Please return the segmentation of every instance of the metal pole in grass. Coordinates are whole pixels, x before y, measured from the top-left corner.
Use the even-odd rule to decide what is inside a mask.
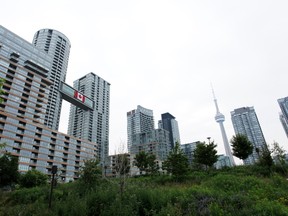
[[[54,183],[54,179],[55,175],[57,172],[57,167],[58,166],[54,165],[52,167],[52,172],[51,187],[49,199],[49,208],[51,208],[52,195]]]

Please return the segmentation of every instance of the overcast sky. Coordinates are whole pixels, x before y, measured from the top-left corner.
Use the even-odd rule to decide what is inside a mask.
[[[212,82],[220,110],[226,117],[224,124],[229,140],[234,134],[230,112],[239,107],[254,106],[266,140],[268,144],[276,141],[288,151],[288,142],[278,116],[280,109],[276,99],[288,96],[287,88],[288,72],[288,0],[282,0],[218,0],[179,0],[175,1],[163,0],[128,1],[124,0],[97,1],[55,0],[44,1],[34,0],[7,0],[1,4],[0,21],[3,26],[27,40],[31,42],[36,31],[43,28],[50,28],[58,30],[67,36],[72,44],[66,81],[70,85],[77,79],[92,71],[111,84],[110,121],[110,155],[127,141],[127,122],[126,113],[140,105],[154,111],[155,127],[162,113],[168,112],[175,116],[179,126],[182,144],[195,141],[207,141],[208,136],[218,144],[218,153],[225,153],[219,126],[214,119],[216,112],[211,87]],[[64,110],[61,114],[61,132],[67,131],[69,105],[66,101],[63,105]]]

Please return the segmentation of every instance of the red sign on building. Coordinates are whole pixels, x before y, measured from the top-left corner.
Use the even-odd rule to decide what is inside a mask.
[[[85,96],[77,91],[75,91],[74,94],[74,98],[78,99],[78,100],[82,101],[83,104],[85,101]]]

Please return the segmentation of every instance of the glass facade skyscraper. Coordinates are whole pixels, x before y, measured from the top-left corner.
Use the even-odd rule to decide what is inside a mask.
[[[282,98],[278,99],[278,103],[280,107],[281,111],[281,113],[279,115],[280,120],[286,135],[288,138],[288,97],[284,97],[286,98]]]
[[[155,129],[154,126],[154,122],[153,111],[149,109],[147,109],[139,105],[138,104],[137,108],[129,112],[127,112],[127,132],[128,138],[127,136],[128,149],[129,153],[131,151],[131,147],[133,144],[133,135],[135,134],[149,132]]]
[[[246,135],[250,142],[252,142],[254,149],[253,147],[253,152],[248,158],[244,160],[244,164],[254,164],[259,158],[259,156],[257,150],[257,148],[260,152],[262,149],[267,147],[266,144],[262,130],[255,111],[253,107],[245,107],[241,108],[238,108],[231,112],[231,117],[235,133],[237,134],[241,134]]]
[[[99,145],[99,159],[103,162],[109,153],[109,115],[110,93],[110,83],[109,83],[92,72],[73,82],[73,87],[86,97],[88,97],[94,102],[94,106],[93,110],[83,110],[82,108],[71,105],[70,110],[68,130],[68,134],[72,135],[79,138],[84,139]]]
[[[47,74],[49,79],[51,80],[52,84],[49,88],[49,94],[47,107],[46,112],[44,119],[44,124],[50,128],[58,131],[62,102],[62,98],[59,90],[61,82],[65,82],[71,45],[69,39],[65,35],[58,31],[50,29],[41,29],[35,33],[33,40],[33,44],[39,49],[44,51],[50,56],[52,60],[51,65]]]
[[[180,145],[180,135],[179,131],[178,122],[176,121],[174,116],[169,113],[163,113],[165,114],[161,114],[161,119],[158,123],[158,127],[161,128],[165,129],[165,130],[169,131],[169,135],[170,147],[171,149],[174,148],[176,142],[178,142]]]

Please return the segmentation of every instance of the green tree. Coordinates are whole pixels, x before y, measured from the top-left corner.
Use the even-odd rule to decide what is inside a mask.
[[[269,170],[270,172],[271,170],[271,168],[273,164],[273,160],[271,155],[271,151],[270,151],[268,146],[264,145],[266,146],[262,148],[263,149],[256,151],[259,152],[259,159],[258,164],[261,166],[267,167]]]
[[[207,170],[207,167],[212,167],[215,162],[217,162],[218,158],[217,154],[217,150],[215,149],[217,145],[216,145],[213,140],[211,143],[207,144],[205,142],[201,142],[197,144],[196,148],[193,153],[194,158],[194,162],[200,164],[204,165]]]
[[[17,182],[19,177],[18,166],[18,157],[14,156],[9,153],[5,152],[0,158],[0,186],[5,186],[10,185]]]
[[[240,159],[244,160],[248,158],[248,156],[252,154],[253,150],[253,145],[248,139],[246,135],[241,134],[237,134],[233,136],[231,140],[232,148],[233,155]]]
[[[148,155],[145,151],[141,151],[137,154],[136,155],[134,159],[135,159],[135,165],[139,168],[140,172],[140,174],[141,176],[143,172],[147,170],[148,166]]]
[[[26,173],[20,176],[20,186],[23,187],[29,188],[43,185],[47,184],[47,182],[48,178],[47,175],[37,170],[33,169],[31,170],[30,170]]]
[[[156,174],[158,172],[159,168],[156,163],[156,156],[153,154],[149,154],[147,158],[148,163],[148,167],[146,171],[149,174]]]
[[[158,170],[156,163],[156,157],[154,154],[150,154],[143,151],[142,151],[137,154],[136,155],[134,159],[135,159],[135,165],[139,168],[140,172],[140,175],[142,175],[144,171],[145,173],[146,174],[153,174],[157,172]]]
[[[287,171],[286,158],[286,151],[276,142],[275,141],[272,145],[272,155],[275,160],[276,165],[280,165],[281,168],[284,174],[287,175]]]
[[[188,159],[181,149],[179,143],[176,143],[175,147],[170,152],[167,158],[163,163],[163,167],[162,168],[177,178],[178,178],[187,174],[189,170],[189,164]]]
[[[118,154],[116,157],[116,162],[115,169],[118,175],[121,176],[129,174],[130,170],[130,164],[129,155],[125,153],[123,154]]]
[[[273,156],[276,160],[276,163],[281,163],[279,164],[284,165],[286,163],[285,158],[286,151],[276,142],[275,141],[272,145],[272,149],[271,151]]]
[[[94,159],[89,159],[91,160],[86,160],[84,161],[84,165],[85,166],[81,167],[80,174],[80,180],[84,182],[85,184],[89,184],[89,185],[93,184],[98,180],[101,178],[102,173],[100,165],[98,160]]]

